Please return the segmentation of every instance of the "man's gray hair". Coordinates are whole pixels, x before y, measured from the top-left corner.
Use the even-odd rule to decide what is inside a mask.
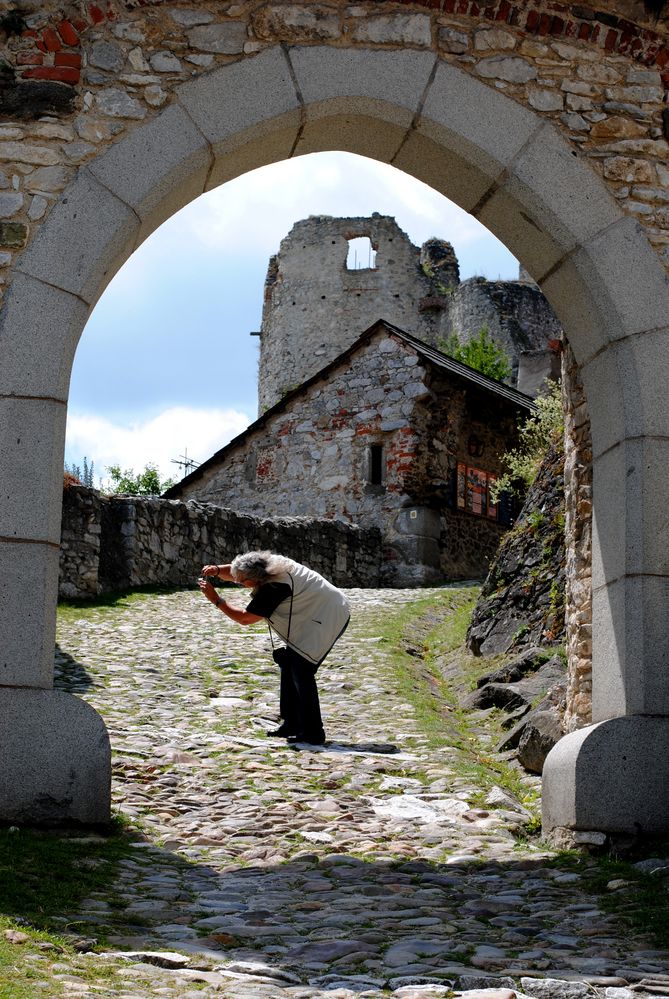
[[[289,560],[283,556],[275,554],[270,551],[252,551],[235,557],[230,566],[230,571],[234,581],[249,580],[259,585],[287,571],[289,566]]]

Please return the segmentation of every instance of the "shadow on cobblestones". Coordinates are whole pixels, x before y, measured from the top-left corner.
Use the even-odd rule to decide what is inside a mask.
[[[113,748],[113,801],[127,821],[144,834],[119,861],[115,884],[91,892],[59,913],[62,927],[98,940],[105,951],[172,951],[192,969],[222,967],[221,974],[244,975],[243,990],[255,974],[272,984],[234,995],[272,997],[288,983],[320,982],[324,989],[343,977],[366,976],[381,985],[413,977],[453,980],[458,974],[523,973],[570,977],[607,976],[629,980],[669,970],[669,954],[654,949],[647,923],[626,924],[633,906],[648,905],[633,871],[606,875],[622,884],[609,889],[595,858],[563,856],[524,834],[531,827],[537,778],[519,776],[513,788],[500,786],[491,750],[479,752],[476,760],[444,738],[436,745],[396,672],[394,648],[378,622],[426,600],[426,591],[350,591],[353,623],[318,674],[329,745],[298,749],[264,735],[276,722],[278,679],[266,631],[238,628],[191,592],[130,599],[125,607],[95,608],[62,617],[60,647],[69,649],[60,683],[90,683],[84,696],[105,718]],[[486,749],[482,733],[471,744]]]
[[[75,659],[57,644],[55,649],[54,682],[57,688],[70,693],[80,693],[85,691],[94,684],[94,680],[83,664]]]

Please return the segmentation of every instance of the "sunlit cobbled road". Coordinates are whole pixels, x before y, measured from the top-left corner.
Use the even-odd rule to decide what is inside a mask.
[[[520,995],[547,996],[523,977],[571,980],[569,999],[590,996],[624,999],[641,994],[624,985],[669,972],[669,956],[632,937],[587,894],[578,872],[565,872],[550,853],[513,835],[528,817],[519,803],[500,790],[484,793],[461,775],[450,752],[429,750],[412,707],[401,699],[385,646],[374,633],[373,622],[426,595],[426,591],[351,591],[353,624],[318,675],[329,744],[301,750],[264,735],[276,720],[278,679],[264,628],[242,629],[218,614],[195,591],[152,596],[122,607],[93,609],[60,623],[56,661],[57,685],[89,700],[105,718],[113,745],[114,807],[144,831],[129,861],[123,862],[113,897],[88,897],[78,912],[64,913],[62,921],[106,938],[106,952],[85,959],[117,964],[116,984],[96,987],[91,994],[135,998],[152,996],[308,999],[393,995],[398,999],[421,999],[484,987],[510,988],[514,978]],[[56,976],[68,995],[82,995],[89,989],[70,967]],[[120,951],[163,952],[161,957],[123,959]]]

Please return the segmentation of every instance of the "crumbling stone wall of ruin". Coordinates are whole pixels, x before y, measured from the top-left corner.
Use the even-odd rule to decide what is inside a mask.
[[[348,347],[377,320],[384,319],[421,338],[435,343],[440,330],[438,312],[420,312],[421,303],[435,294],[433,282],[420,265],[420,252],[392,218],[376,214],[369,218],[336,218],[316,216],[297,222],[282,241],[277,255],[271,259],[266,283],[261,332],[258,396],[261,413],[331,361]],[[348,240],[366,235],[377,252],[374,268],[347,269]],[[455,262],[449,272],[440,274],[446,291],[458,284],[457,266]]]
[[[561,337],[561,326],[545,297],[532,281],[489,281],[478,277],[460,283],[458,262],[451,244],[436,237],[429,240],[420,248],[414,245],[392,217],[375,214],[370,217],[340,218],[313,216],[296,223],[269,264],[264,296],[258,388],[260,414],[280,400],[284,394],[317,372],[351,344],[378,319],[384,319],[437,348],[454,332],[463,343],[485,328],[508,353],[512,366],[512,382],[515,386],[522,353],[547,351],[548,342]],[[347,268],[348,240],[366,236],[376,252],[373,267]],[[551,366],[546,360],[546,375]]]

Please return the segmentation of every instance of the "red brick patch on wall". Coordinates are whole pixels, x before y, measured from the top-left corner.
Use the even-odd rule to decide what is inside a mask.
[[[86,19],[74,17],[70,20],[62,19],[53,26],[47,26],[38,31],[30,29],[23,32],[22,38],[33,45],[32,51],[28,48],[18,53],[16,59],[17,77],[27,79],[53,80],[73,85],[79,84],[82,61],[80,49],[80,35],[90,27],[106,20],[111,21],[116,20],[116,13],[111,3],[103,4],[88,3],[86,10]]]
[[[607,53],[624,55],[648,66],[657,66],[662,72],[669,64],[669,49],[661,35],[617,15],[577,5],[569,5],[552,0],[535,6],[509,0],[498,0],[485,6],[475,0],[377,0],[376,7],[396,8],[405,5],[508,24],[527,34],[543,37],[575,39],[595,45]],[[118,18],[114,3],[98,1],[83,6],[85,18],[62,19],[56,24],[37,31],[31,30],[23,33],[24,39],[33,39],[34,51],[21,51],[16,61],[18,77],[55,79],[72,84],[80,82],[78,72],[59,72],[63,70],[80,70],[81,63],[53,59],[64,49],[78,50],[81,33],[89,27]],[[152,6],[160,0],[127,0],[118,4],[120,9],[130,10],[138,6]],[[37,74],[33,67],[60,71]],[[41,54],[46,57],[43,62],[38,61]]]

